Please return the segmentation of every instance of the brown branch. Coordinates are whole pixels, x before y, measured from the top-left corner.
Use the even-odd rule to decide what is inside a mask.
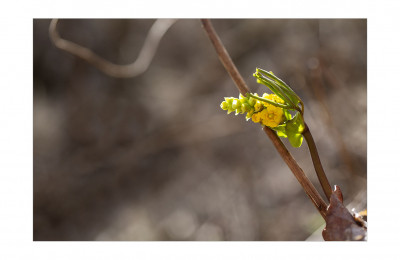
[[[324,219],[326,218],[327,205],[311,182],[304,173],[300,166],[297,163],[275,132],[268,127],[264,127],[264,131],[270,139],[281,156],[293,173],[316,208]],[[231,59],[223,44],[216,33],[211,23],[208,19],[202,19],[201,21],[204,29],[213,44],[222,63],[235,83],[238,89],[243,96],[250,91]]]
[[[273,130],[267,127],[262,128],[270,139],[281,156],[293,173],[298,181],[301,185],[305,191],[307,195],[312,201],[314,205],[318,210],[324,219],[326,218],[327,205],[316,189],[307,177],[301,168],[296,161],[292,156],[280,139]]]
[[[245,97],[247,92],[248,94],[250,91],[231,59],[231,58],[213,27],[209,19],[201,19],[203,27],[211,41],[216,51],[221,62],[235,83],[240,93]]]
[[[155,54],[161,39],[170,27],[177,21],[173,19],[159,19],[154,23],[148,33],[138,57],[133,63],[125,65],[120,65],[112,63],[99,56],[87,48],[70,41],[61,38],[57,30],[58,19],[53,19],[50,24],[49,29],[49,35],[55,46],[80,58],[86,61],[104,73],[112,77],[121,78],[128,78],[137,76],[145,72],[150,64]]]

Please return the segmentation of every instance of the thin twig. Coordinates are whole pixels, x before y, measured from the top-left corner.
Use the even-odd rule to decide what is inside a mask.
[[[282,142],[280,138],[276,134],[273,130],[267,127],[262,128],[270,139],[281,156],[293,173],[306,192],[306,193],[312,201],[315,206],[324,218],[325,220],[327,205],[319,193],[304,173],[304,172]]]
[[[325,194],[329,202],[332,192],[332,188],[329,182],[325,173],[321,162],[319,156],[315,142],[309,129],[307,125],[305,125],[305,129],[303,133],[302,133],[307,143],[311,156],[312,160],[317,176]]]
[[[58,19],[53,19],[50,24],[49,29],[49,35],[55,46],[80,58],[86,61],[97,68],[104,73],[112,77],[121,78],[129,78],[137,76],[145,72],[150,64],[156,52],[158,46],[163,36],[167,31],[176,21],[175,19],[159,19],[154,23],[148,33],[137,59],[133,63],[125,65],[120,65],[112,63],[99,56],[87,48],[70,41],[61,38],[57,30]]]
[[[268,127],[264,127],[264,131],[270,139],[281,156],[293,173],[316,208],[324,219],[326,218],[326,213],[327,205],[311,182],[304,173],[300,166],[297,163],[275,132]],[[236,85],[241,94],[245,96],[250,91],[231,59],[223,44],[216,33],[211,23],[208,19],[201,19],[203,27],[214,46],[221,61]]]

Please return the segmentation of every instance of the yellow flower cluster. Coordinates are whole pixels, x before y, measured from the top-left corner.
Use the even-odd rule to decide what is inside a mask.
[[[266,102],[262,102],[256,101],[260,104],[259,105],[255,104],[255,113],[253,113],[252,117],[252,121],[256,123],[261,123],[269,127],[277,127],[283,120],[284,119],[283,114],[283,109],[275,106]],[[264,98],[274,101],[274,102],[284,104],[284,101],[276,95],[274,94],[264,94],[263,97]]]
[[[220,106],[223,110],[227,110],[227,113],[230,114],[231,112],[235,112],[236,116],[238,114],[242,114],[246,113],[249,115],[246,117],[250,118],[255,109],[253,108],[256,102],[256,100],[252,98],[247,98],[240,94],[239,98],[229,97],[225,97],[225,101],[222,102]]]
[[[227,98],[221,104],[221,108],[228,111],[228,114],[232,112],[236,112],[236,114],[242,113],[247,113],[246,120],[251,118],[253,122],[262,124],[269,127],[275,127],[282,123],[284,119],[284,113],[282,108],[273,105],[269,103],[260,101],[253,98],[248,98],[240,95],[238,99],[233,97]],[[275,94],[268,94],[264,93],[262,97],[268,99],[277,103],[284,104],[284,101]],[[256,93],[254,96],[258,96]]]

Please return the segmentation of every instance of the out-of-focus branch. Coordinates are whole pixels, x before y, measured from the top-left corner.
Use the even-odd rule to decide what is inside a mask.
[[[311,70],[311,90],[307,89],[314,94],[320,106],[325,112],[325,120],[329,130],[332,132],[332,136],[337,140],[335,142],[340,150],[340,155],[343,161],[346,165],[350,173],[354,175],[356,174],[354,170],[352,157],[349,153],[348,149],[341,135],[338,131],[333,121],[333,117],[331,112],[327,103],[327,98],[323,86],[324,79],[333,87],[338,88],[342,87],[341,86],[330,70],[325,68],[323,60],[321,57],[318,57],[319,62],[317,67]]]
[[[70,41],[61,38],[57,30],[58,19],[53,19],[50,24],[49,29],[49,35],[55,46],[80,58],[86,61],[104,73],[112,77],[121,78],[129,78],[137,76],[145,72],[150,64],[155,54],[159,44],[162,38],[167,31],[176,21],[176,19],[160,19],[155,21],[148,33],[138,57],[133,63],[125,65],[120,65],[112,63],[99,56],[89,49]]]
[[[316,189],[292,156],[274,131],[267,127],[264,127],[264,131],[270,139],[281,156],[293,173],[316,208],[324,219],[326,219],[326,215],[327,205]],[[203,19],[201,20],[203,27],[214,46],[221,61],[236,85],[241,94],[245,96],[250,91],[231,59],[223,44],[216,33],[211,23],[208,19]]]

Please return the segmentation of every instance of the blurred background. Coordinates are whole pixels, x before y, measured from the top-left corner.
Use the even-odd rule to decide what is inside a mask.
[[[33,20],[34,72],[33,130],[34,146],[34,217],[34,240],[229,240],[305,240],[325,223],[258,123],[245,122],[244,115],[227,115],[219,106],[225,96],[237,97],[239,93],[218,58],[199,20],[182,19],[177,21],[163,37],[149,69],[143,74],[133,78],[119,79],[107,76],[85,61],[55,47],[48,36],[50,20]],[[315,139],[324,168],[332,184],[338,184],[343,192],[346,205],[360,211],[366,208],[367,168],[367,20],[315,20],[311,19],[291,20],[224,20],[211,20],[233,60],[253,92],[264,93],[266,88],[257,84],[252,74],[257,67],[272,71],[290,85],[305,102],[305,118]],[[62,37],[89,48],[102,57],[118,64],[128,64],[135,60],[154,20],[59,20],[58,31]],[[293,149],[285,138],[285,143],[307,175],[322,194],[305,141],[301,148]],[[319,231],[315,239],[322,239]]]

